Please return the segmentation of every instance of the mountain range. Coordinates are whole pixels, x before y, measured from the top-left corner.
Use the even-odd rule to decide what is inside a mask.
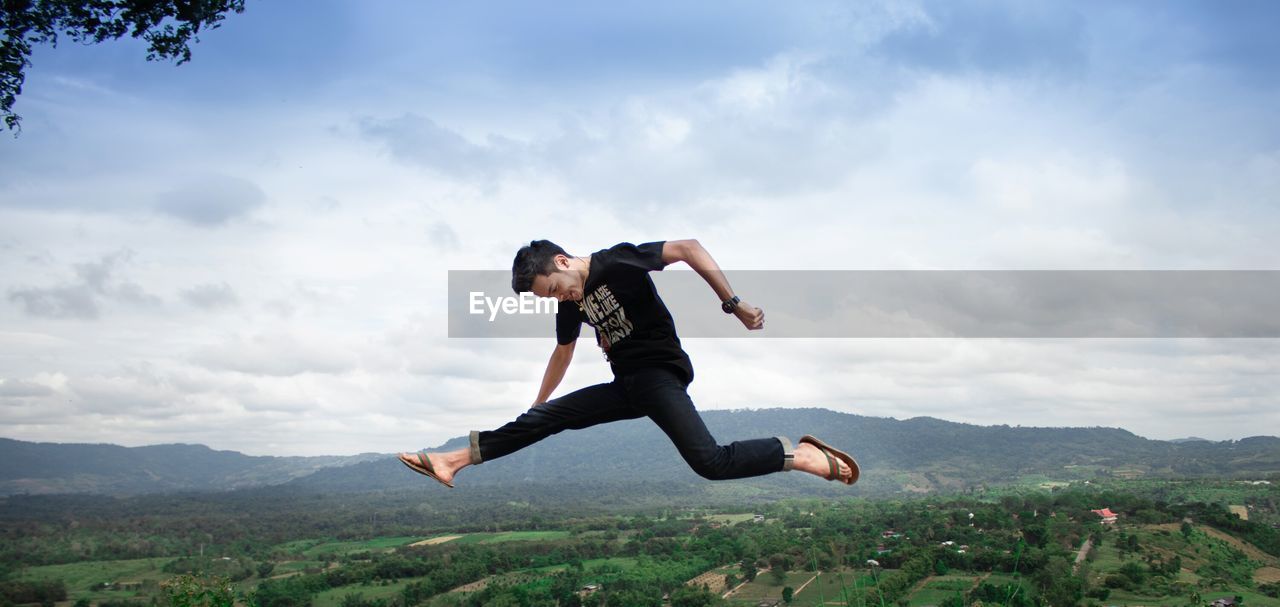
[[[864,471],[855,491],[870,493],[914,493],[1024,482],[1045,482],[1114,477],[1133,478],[1260,478],[1280,474],[1280,437],[1261,436],[1232,441],[1154,441],[1114,427],[1053,428],[968,425],[925,417],[900,420],[809,409],[714,410],[701,412],[711,432],[724,444],[736,439],[812,434],[855,455]],[[64,493],[134,494],[185,491],[220,491],[269,485],[327,492],[380,491],[431,481],[407,470],[390,454],[307,457],[252,456],[195,445],[175,444],[128,448],[114,445],[36,443],[0,438],[0,495]],[[650,420],[639,419],[561,433],[513,455],[467,469],[458,476],[459,483],[479,487],[523,484],[651,482],[689,484],[706,483],[689,470],[665,435]],[[773,475],[727,483],[734,491],[777,490],[797,486],[793,475]],[[463,436],[430,449],[449,449],[467,445]],[[800,481],[808,492],[825,482],[811,476]]]

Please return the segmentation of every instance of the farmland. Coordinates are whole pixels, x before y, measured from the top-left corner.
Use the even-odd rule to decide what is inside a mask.
[[[775,502],[754,512],[701,508],[665,508],[651,514],[530,519],[528,528],[484,529],[423,528],[421,532],[361,537],[297,537],[228,555],[224,547],[201,554],[138,559],[90,560],[54,565],[24,566],[10,572],[5,583],[10,596],[64,604],[148,607],[164,582],[184,573],[205,580],[227,579],[238,601],[250,607],[417,607],[467,607],[496,604],[646,605],[665,596],[674,604],[751,606],[788,597],[795,606],[850,605],[960,606],[975,603],[1020,607],[1047,603],[1160,605],[1239,597],[1251,605],[1279,605],[1280,541],[1273,528],[1237,517],[1224,505],[1163,503],[1138,494],[1075,486],[1055,489],[1001,490],[990,495],[912,498],[900,500],[795,500]],[[1106,505],[1120,516],[1115,525],[1103,525],[1091,509]],[[1090,547],[1078,564],[1075,557],[1087,539]]]

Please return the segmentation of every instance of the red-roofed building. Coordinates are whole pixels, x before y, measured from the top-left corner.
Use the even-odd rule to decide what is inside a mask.
[[[1105,508],[1098,510],[1091,510],[1092,513],[1102,518],[1101,523],[1105,525],[1109,524],[1113,524],[1117,521],[1118,515],[1110,510],[1109,508]]]

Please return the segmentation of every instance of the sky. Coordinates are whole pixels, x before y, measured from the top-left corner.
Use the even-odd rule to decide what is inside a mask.
[[[187,65],[146,62],[145,44],[134,40],[37,47],[17,107],[24,129],[0,144],[0,436],[33,441],[145,444],[196,443],[258,455],[351,454],[419,449],[511,420],[531,405],[555,341],[552,321],[543,339],[450,339],[446,319],[448,270],[506,270],[520,245],[545,237],[582,256],[618,243],[697,238],[731,277],[736,270],[1280,270],[1280,133],[1280,40],[1268,32],[1280,13],[1275,2],[756,2],[464,2],[248,0],[245,12],[202,34]],[[1280,343],[1275,339],[768,339],[768,320],[761,339],[685,338],[697,375],[689,392],[700,410],[806,406],[901,419],[923,416],[983,425],[1120,427],[1149,438],[1280,436]],[[555,395],[611,379],[606,361],[587,339]]]

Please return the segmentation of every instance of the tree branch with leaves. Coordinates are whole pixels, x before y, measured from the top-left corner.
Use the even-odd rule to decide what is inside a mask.
[[[244,12],[245,0],[0,0],[0,27],[5,34],[0,46],[0,112],[8,129],[20,132],[21,118],[13,109],[21,93],[33,46],[43,44],[57,45],[61,36],[83,44],[95,44],[128,36],[148,41],[147,61],[171,60],[180,65],[191,60],[190,43],[199,41],[201,30],[217,29],[227,14]]]

